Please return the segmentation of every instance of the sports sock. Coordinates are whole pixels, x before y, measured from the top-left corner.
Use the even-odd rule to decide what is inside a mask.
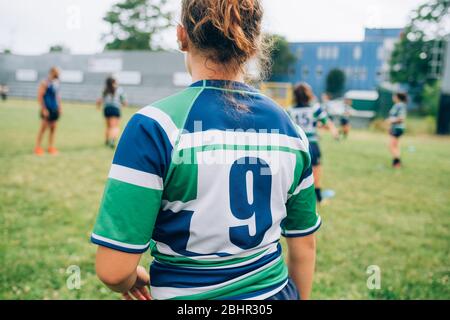
[[[316,196],[318,203],[321,203],[322,201],[322,197],[321,188],[316,188],[315,190]]]

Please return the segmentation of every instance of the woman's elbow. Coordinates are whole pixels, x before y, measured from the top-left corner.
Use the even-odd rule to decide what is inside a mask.
[[[97,264],[96,267],[96,272],[97,276],[103,283],[109,287],[113,287],[118,286],[124,281],[126,280],[126,277],[122,274],[111,269],[102,267]]]

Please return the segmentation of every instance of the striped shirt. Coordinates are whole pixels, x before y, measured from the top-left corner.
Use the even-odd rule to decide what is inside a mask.
[[[280,237],[302,237],[315,232],[322,223],[316,211],[314,187],[307,140],[303,132],[296,127],[285,112],[272,101],[244,83],[221,81],[199,81],[183,91],[139,111],[129,122],[116,151],[97,220],[91,239],[93,243],[126,252],[143,254],[149,247],[154,258],[150,268],[152,296],[156,299],[265,299],[281,291],[287,283],[288,271],[282,256]]]
[[[305,133],[310,142],[318,142],[317,127],[318,123],[321,122],[324,126],[328,120],[328,116],[327,112],[323,109],[319,103],[317,103],[312,106],[297,106],[292,108],[288,111],[290,115],[294,121]]]

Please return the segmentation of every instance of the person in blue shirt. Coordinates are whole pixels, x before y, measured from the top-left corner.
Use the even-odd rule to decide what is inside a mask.
[[[182,0],[182,18],[177,30],[180,50],[186,53],[187,68],[194,81],[188,88],[145,107],[132,117],[119,141],[96,222],[90,240],[98,246],[96,261],[97,276],[112,290],[123,294],[124,299],[233,300],[280,300],[309,298],[313,281],[315,258],[315,232],[321,227],[321,219],[317,211],[311,162],[306,135],[279,105],[244,81],[247,62],[263,53],[262,26],[263,9],[261,0]],[[149,249],[154,259],[150,267],[150,274],[139,264],[141,257]],[[286,237],[288,262],[284,259],[280,236]]]
[[[60,70],[56,67],[52,67],[49,72],[47,79],[43,80],[40,84],[38,91],[38,97],[37,97],[40,108],[41,125],[38,134],[34,153],[39,156],[43,155],[45,152],[42,146],[42,141],[45,133],[49,128],[49,138],[48,153],[52,155],[58,154],[58,151],[55,146],[55,139],[57,124],[62,112],[61,98],[59,92],[60,83],[59,82]]]

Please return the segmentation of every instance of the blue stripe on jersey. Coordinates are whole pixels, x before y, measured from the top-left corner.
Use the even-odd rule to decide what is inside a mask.
[[[203,92],[199,95],[192,108],[187,119],[184,129],[191,133],[200,131],[194,124],[201,122],[201,131],[214,130],[245,130],[243,131],[252,130],[257,132],[261,130],[269,133],[273,130],[277,133],[291,137],[299,138],[299,134],[286,113],[270,99],[254,91],[254,89],[244,84],[224,81],[205,81],[207,86]],[[243,105],[249,109],[248,111],[230,107],[230,99],[237,104]],[[230,90],[244,90],[248,93],[241,93],[232,91],[220,90],[222,88],[226,88]],[[208,87],[208,84],[214,84],[218,89]],[[201,86],[201,82],[193,85],[195,86]]]
[[[258,291],[256,291],[249,293],[237,296],[229,297],[224,298],[219,300],[244,300],[249,299],[263,295],[276,289],[283,285],[287,280],[287,278],[273,285]]]
[[[300,179],[300,181],[302,181],[307,178],[311,176],[313,173],[312,166],[309,166],[303,173]]]
[[[91,236],[91,242],[97,245],[101,246],[115,250],[127,253],[134,254],[140,254],[144,253],[148,250],[150,245],[147,246],[143,249],[133,249],[118,245],[103,241],[95,238]]]
[[[278,245],[277,251],[267,255],[256,261],[248,265],[233,268],[221,269],[199,269],[178,267],[165,264],[155,261],[152,264],[150,269],[151,287],[157,287],[191,288],[211,286],[220,284],[234,279],[249,273],[262,267],[280,257],[282,249],[281,250],[281,245]]]
[[[321,225],[322,225],[322,221],[320,221],[320,222],[316,227],[305,233],[293,233],[287,234],[283,233],[283,236],[286,238],[294,238],[305,237],[314,233],[319,229],[320,229]]]
[[[148,173],[157,175],[163,178],[165,177],[170,164],[173,148],[167,135],[159,123],[154,120],[139,114],[135,114],[129,122],[120,140],[119,145],[114,158],[113,164],[122,166]]]

